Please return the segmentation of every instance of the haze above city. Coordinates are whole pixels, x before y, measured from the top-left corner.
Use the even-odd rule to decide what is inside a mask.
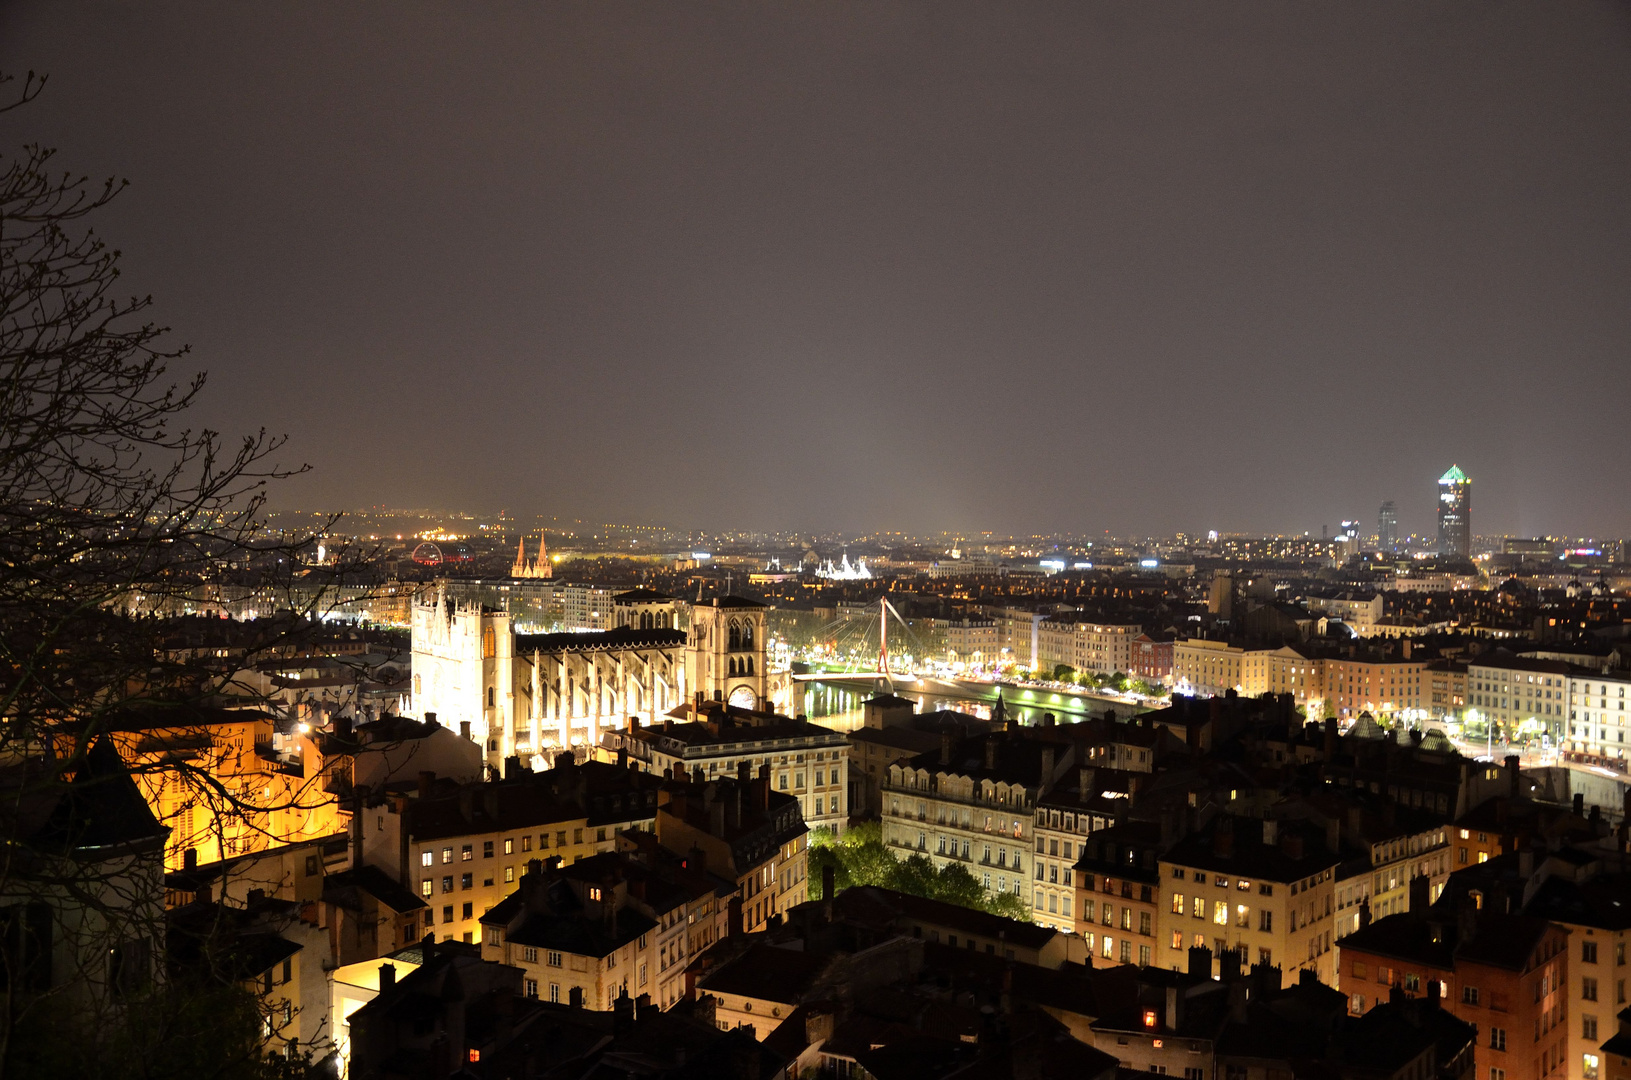
[[[314,467],[276,492],[280,506],[427,506],[710,529],[1040,533],[1313,532],[1397,501],[1401,533],[1434,534],[1434,480],[1454,461],[1475,479],[1477,533],[1631,536],[1631,450],[1614,425],[1627,406],[1631,267],[1631,16],[1624,5],[1062,6],[1046,11],[972,5],[367,7],[17,2],[0,6],[0,69],[50,73],[39,101],[0,120],[8,139],[57,145],[62,168],[132,181],[98,227],[124,255],[125,279],[212,376],[199,419],[230,434],[266,428],[291,435],[286,457]]]

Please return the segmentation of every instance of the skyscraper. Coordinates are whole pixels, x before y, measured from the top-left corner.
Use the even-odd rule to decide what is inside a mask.
[[[1471,534],[1470,525],[1470,508],[1471,480],[1457,465],[1453,465],[1438,481],[1439,554],[1444,557],[1469,558]]]
[[[1392,552],[1396,550],[1398,542],[1398,524],[1396,507],[1394,501],[1388,500],[1381,504],[1378,521],[1378,547],[1383,552]]]

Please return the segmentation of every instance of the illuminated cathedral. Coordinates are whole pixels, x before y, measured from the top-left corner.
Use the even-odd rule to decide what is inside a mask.
[[[536,559],[528,560],[524,535],[519,539],[517,555],[510,576],[516,579],[548,579],[553,577],[552,566],[548,558],[544,534],[541,531]]]

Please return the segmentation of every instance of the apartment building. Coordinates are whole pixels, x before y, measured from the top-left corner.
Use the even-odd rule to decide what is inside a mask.
[[[741,932],[753,933],[807,899],[807,827],[800,814],[799,799],[771,788],[771,767],[764,764],[754,778],[745,762],[740,765],[737,778],[695,783],[670,791],[667,802],[659,806],[656,825],[657,843],[711,874],[723,878],[732,886],[734,902],[740,905]]]
[[[940,749],[892,764],[883,791],[882,839],[885,844],[902,855],[924,854],[938,869],[949,864],[962,865],[990,892],[1027,896],[1034,834],[1034,817],[1039,798],[1072,763],[1072,747],[1039,737],[1038,729],[1006,731],[967,738],[944,734]]]
[[[1230,690],[1243,691],[1245,648],[1225,641],[1194,638],[1175,640],[1172,649],[1172,682],[1178,692],[1203,697],[1222,696]]]
[[[1565,662],[1519,657],[1505,649],[1495,649],[1467,662],[1467,718],[1495,726],[1495,730],[1513,739],[1547,735],[1556,743],[1564,742],[1571,705],[1571,679],[1578,679],[1581,685],[1605,685],[1601,679]],[[1585,740],[1576,735],[1575,739],[1585,745]]]
[[[363,860],[397,880],[426,903],[425,926],[413,936],[434,932],[440,940],[477,943],[481,918],[513,891],[529,860],[558,857],[567,865],[614,848],[620,831],[655,828],[661,778],[598,761],[579,764],[569,752],[561,753],[552,769],[536,773],[515,763],[502,781],[460,784],[424,777],[418,798],[399,797],[363,811]]]
[[[587,584],[559,584],[555,590],[556,602],[559,606],[562,629],[571,632],[611,630],[617,623],[612,599],[618,590],[610,587]]]
[[[1409,910],[1412,903],[1430,903],[1438,898],[1453,869],[1450,839],[1452,831],[1440,815],[1401,808],[1387,815],[1363,815],[1355,809],[1357,833],[1347,838],[1368,855],[1364,861],[1348,860],[1338,874],[1335,931],[1339,939],[1359,929],[1366,917],[1379,918]],[[1426,881],[1425,892],[1415,893],[1417,880]]]
[[[986,614],[994,620],[997,632],[998,662],[1012,663],[1024,668],[1036,670],[1040,667],[1040,630],[1042,622],[1055,609],[1051,608],[1046,611],[1036,611],[1014,607],[987,608]]]
[[[1286,645],[1277,648],[1246,650],[1241,661],[1241,695],[1248,697],[1257,697],[1265,693],[1290,694],[1297,705],[1305,708],[1323,696],[1323,660],[1293,646]]]
[[[1467,665],[1461,662],[1441,660],[1429,664],[1423,677],[1426,690],[1424,707],[1432,717],[1459,719],[1467,706]]]
[[[940,747],[942,733],[950,733],[962,737],[988,729],[988,723],[966,713],[948,710],[917,714],[915,701],[893,695],[880,694],[863,702],[863,726],[848,733],[850,812],[875,817],[881,816],[883,787],[889,766],[899,759],[913,757]]]
[[[1100,770],[1088,766],[1077,770],[1075,784],[1064,778],[1039,797],[1033,819],[1034,847],[1032,897],[1032,918],[1036,923],[1070,933],[1077,929],[1078,894],[1076,865],[1084,854],[1083,843],[1096,824],[1100,829],[1115,814],[1115,802],[1125,806],[1125,799],[1106,799],[1099,782]]]
[[[1631,671],[1593,671],[1578,669],[1568,679],[1568,703],[1569,711],[1568,738],[1564,745],[1570,752],[1590,756],[1623,759],[1626,755],[1627,697],[1631,682]]]
[[[1135,677],[1157,685],[1170,681],[1172,674],[1172,657],[1173,639],[1171,634],[1166,632],[1147,632],[1137,636],[1129,644],[1129,662],[1128,673]]]
[[[1475,1076],[1482,1080],[1575,1080],[1584,1074],[1570,1067],[1568,1035],[1573,1018],[1566,990],[1568,983],[1568,932],[1545,919],[1505,912],[1503,898],[1474,891],[1457,896],[1445,895],[1437,904],[1371,922],[1344,938],[1340,945],[1340,989],[1349,997],[1349,1011],[1356,1016],[1387,1002],[1395,987],[1412,996],[1434,995],[1460,1019],[1477,1025],[1480,1036],[1475,1056]]]
[[[1158,962],[1161,893],[1160,854],[1162,843],[1161,827],[1157,823],[1134,821],[1111,825],[1092,834],[1078,845],[1080,856],[1074,867],[1077,885],[1077,919],[1074,929],[1082,936],[1087,953],[1103,966],[1134,963],[1145,969]]]
[[[696,955],[728,931],[730,885],[710,875],[684,867],[676,856],[652,866],[636,849],[599,854],[570,865],[557,856],[531,862],[512,893],[483,917],[482,958],[522,968],[525,997],[610,1011],[620,996],[635,998],[645,994],[665,1009],[685,995],[684,968]]]
[[[945,636],[948,663],[957,669],[982,670],[995,665],[999,660],[1001,649],[999,642],[997,620],[981,616],[968,616],[963,618],[946,621],[943,625]]]
[[[1428,666],[1426,661],[1409,659],[1407,652],[1401,654],[1379,654],[1327,657],[1323,664],[1323,694],[1325,713],[1343,719],[1353,719],[1367,711],[1374,717],[1416,716],[1423,713],[1428,703],[1429,680],[1426,674]]]
[[[1158,863],[1164,892],[1159,909],[1157,964],[1182,970],[1192,946],[1210,947],[1214,956],[1228,949],[1243,948],[1248,962],[1279,965],[1289,986],[1303,970],[1330,984],[1335,977],[1334,928],[1336,871],[1341,861],[1337,828],[1322,828],[1305,821],[1282,821],[1220,816],[1205,829],[1177,842]]]
[[[1046,674],[1060,665],[1068,666],[1079,672],[1098,674],[1128,673],[1132,666],[1132,642],[1142,634],[1142,627],[1136,624],[1108,623],[1095,621],[1082,614],[1073,612],[1051,616],[1043,621],[1038,628],[1038,668]]]
[[[691,780],[736,777],[744,765],[754,777],[764,768],[770,768],[775,790],[796,798],[805,824],[843,832],[849,817],[849,744],[843,732],[765,710],[741,707],[718,701],[706,701],[681,711],[693,720],[672,719],[646,727],[633,720],[625,729],[603,732],[600,752],[605,759],[624,755],[644,771],[670,777],[679,765]]]

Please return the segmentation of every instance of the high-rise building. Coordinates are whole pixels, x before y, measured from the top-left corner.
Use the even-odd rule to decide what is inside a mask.
[[[1438,481],[1439,554],[1446,557],[1469,558],[1471,553],[1470,507],[1471,481],[1457,465],[1453,465]]]
[[[1383,552],[1394,552],[1398,547],[1398,520],[1395,502],[1389,499],[1381,504],[1378,520],[1378,548]]]

